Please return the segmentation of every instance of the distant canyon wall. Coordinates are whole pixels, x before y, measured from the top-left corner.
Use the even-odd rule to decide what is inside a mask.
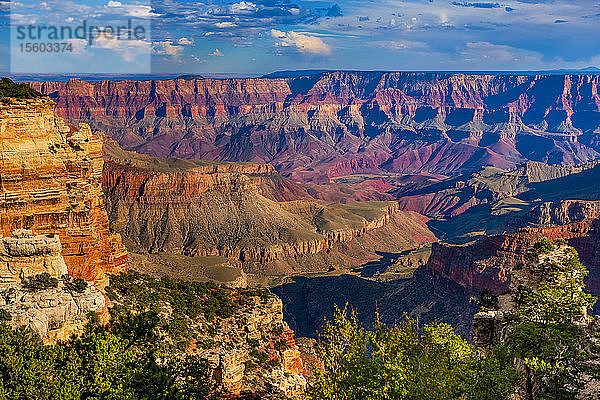
[[[330,72],[315,75],[275,79],[262,78],[217,80],[211,79],[180,79],[149,81],[105,81],[90,83],[80,81],[31,83],[32,87],[52,97],[57,103],[56,112],[70,122],[83,121],[105,131],[125,148],[161,157],[201,158],[210,160],[267,162],[273,164],[280,173],[299,181],[328,182],[331,178],[356,173],[395,173],[424,172],[448,175],[475,172],[484,164],[510,169],[529,160],[558,164],[576,164],[597,158],[600,154],[600,136],[596,133],[600,123],[599,75],[540,76],[476,75],[430,73]]]

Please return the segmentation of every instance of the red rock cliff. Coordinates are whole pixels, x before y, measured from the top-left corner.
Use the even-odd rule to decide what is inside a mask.
[[[54,103],[46,98],[0,105],[0,224],[0,235],[9,236],[15,230],[22,228],[41,234],[58,234],[62,247],[62,253],[70,275],[95,282],[101,286],[106,283],[105,274],[124,271],[126,267],[127,253],[120,240],[120,236],[110,232],[101,184],[103,164],[101,138],[92,132],[87,125],[71,126],[53,114]]]
[[[435,278],[444,278],[449,279],[461,285],[470,293],[477,293],[485,287],[499,294],[509,289],[511,271],[514,267],[525,262],[525,256],[528,248],[541,238],[546,237],[552,240],[564,239],[579,252],[582,262],[589,268],[588,287],[593,293],[599,294],[600,287],[600,219],[585,219],[577,222],[573,222],[566,225],[540,228],[522,228],[517,232],[487,237],[474,244],[458,246],[434,243],[431,256],[426,266],[427,272]],[[575,206],[569,201],[570,207],[585,208],[583,205]],[[561,220],[567,218],[562,215]],[[565,206],[565,211],[570,208]]]

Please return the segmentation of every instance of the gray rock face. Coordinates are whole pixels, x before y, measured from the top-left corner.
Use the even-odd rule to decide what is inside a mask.
[[[4,283],[7,284],[16,282],[20,282],[23,278],[39,274],[45,272],[57,278],[67,273],[67,267],[61,254],[62,248],[58,235],[36,235],[26,230],[17,230],[12,237],[0,237],[0,284]]]
[[[0,308],[10,314],[9,324],[14,327],[27,326],[32,332],[49,341],[64,339],[81,329],[88,313],[92,311],[99,311],[106,306],[106,301],[102,293],[90,283],[83,293],[78,293],[66,288],[61,279],[57,287],[33,291],[22,286],[22,279],[42,273],[48,273],[55,278],[59,278],[67,274],[67,267],[61,254],[62,248],[58,235],[37,235],[27,230],[16,230],[11,237],[0,237]]]
[[[73,333],[80,329],[86,318],[86,314],[92,311],[98,311],[105,307],[106,303],[103,294],[92,285],[88,283],[88,287],[82,294],[67,290],[61,282],[58,287],[37,291],[28,291],[19,284],[4,285],[0,290],[0,308],[8,312],[11,316],[9,324],[15,328],[22,326],[28,326],[33,333],[50,340],[66,339]]]

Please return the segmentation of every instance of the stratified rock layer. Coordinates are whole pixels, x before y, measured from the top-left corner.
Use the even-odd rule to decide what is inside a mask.
[[[381,72],[327,72],[321,74],[275,79],[179,79],[155,81],[106,81],[90,83],[80,81],[31,83],[33,87],[57,100],[57,114],[72,122],[84,121],[107,132],[126,148],[161,157],[199,158],[215,160],[270,162],[285,175],[304,181],[327,182],[332,178],[355,173],[408,172],[423,172],[453,175],[476,172],[483,164],[509,169],[528,160],[560,164],[577,164],[600,156],[600,142],[597,132],[600,122],[599,76],[527,76]]]
[[[110,232],[101,184],[103,166],[101,137],[92,133],[89,127],[83,124],[76,127],[67,124],[53,114],[54,102],[44,99],[20,101],[0,105],[0,235],[9,236],[18,229],[27,229],[39,234],[59,235],[62,252],[70,276],[96,282],[101,285],[106,283],[105,273],[117,273],[125,270],[127,257],[125,248],[121,244],[119,235]]]
[[[25,278],[42,273],[47,273],[54,277],[58,278],[68,273],[67,268],[61,253],[61,244],[58,235],[34,235],[29,231],[21,230],[13,237],[6,238],[0,237],[0,284],[21,282]]]
[[[32,332],[49,341],[66,340],[74,333],[81,331],[88,313],[102,310],[106,304],[103,294],[90,282],[80,292],[66,286],[63,280],[67,273],[67,267],[61,254],[61,245],[58,235],[35,235],[25,230],[18,230],[14,237],[0,237],[0,308],[9,318],[8,323],[14,327],[27,326]],[[55,285],[48,284],[46,288],[28,286],[28,281],[41,274],[46,274],[55,279]]]
[[[348,204],[319,204],[313,201],[301,200],[278,202],[265,197],[265,190],[270,197],[295,197],[284,183],[280,192],[274,184],[284,181],[269,164],[212,163],[171,159],[165,160],[125,152],[107,156],[102,182],[107,196],[107,207],[114,229],[122,234],[129,249],[136,252],[174,252],[194,256],[218,256],[261,265],[283,261],[301,256],[328,252],[340,243],[347,243],[398,220],[404,221],[407,240],[415,244],[436,240],[434,236],[425,226],[426,219],[419,215],[399,211],[396,202],[359,202]]]

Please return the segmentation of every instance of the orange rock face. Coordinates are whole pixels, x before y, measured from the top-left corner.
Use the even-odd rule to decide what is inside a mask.
[[[105,274],[123,272],[126,268],[127,254],[119,235],[110,232],[101,184],[103,166],[101,137],[93,133],[87,125],[82,124],[77,127],[68,125],[53,113],[54,103],[46,98],[41,100],[17,101],[8,105],[0,105],[0,224],[0,234],[6,236],[21,228],[30,230],[38,234],[58,234],[62,245],[62,253],[70,275],[74,277],[92,281],[101,286],[107,282]]]

